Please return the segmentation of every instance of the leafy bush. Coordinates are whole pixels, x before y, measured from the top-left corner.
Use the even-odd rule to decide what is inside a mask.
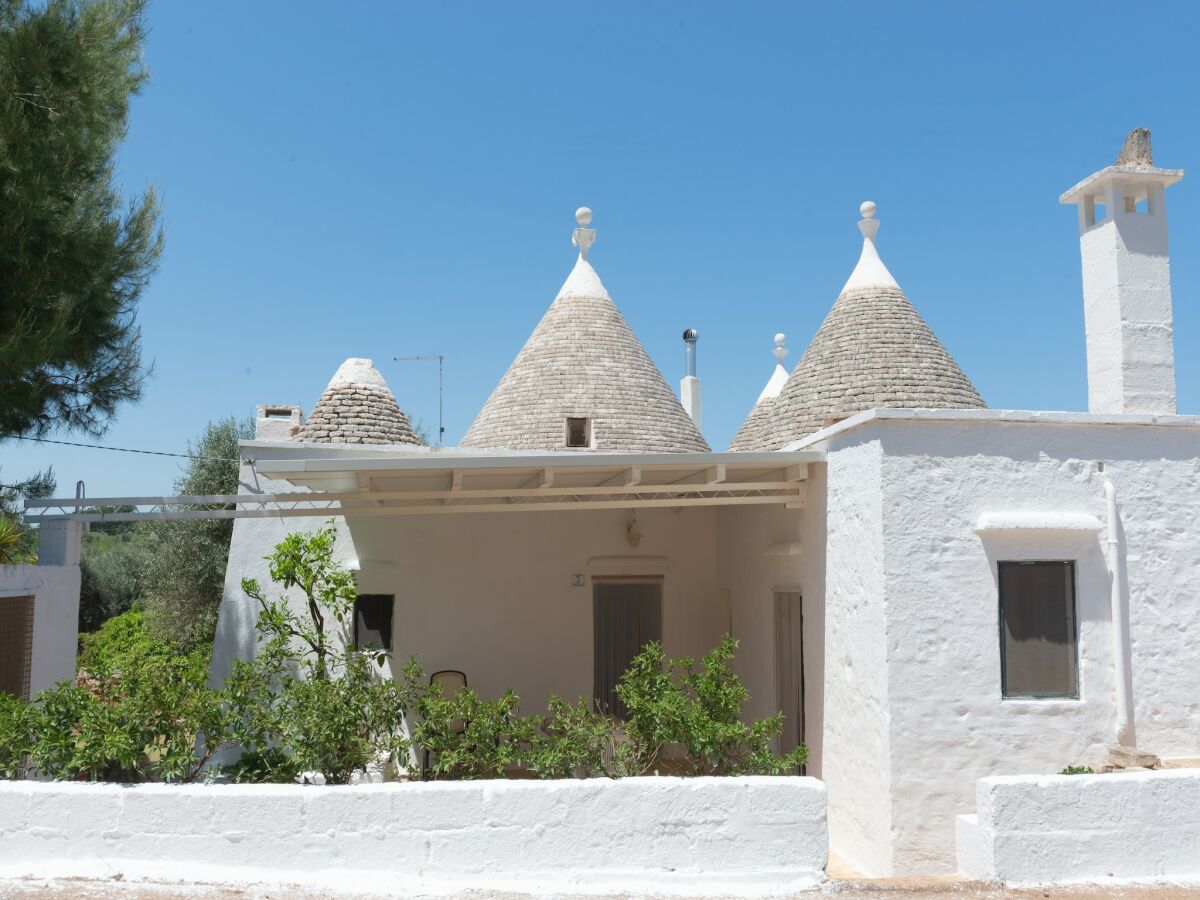
[[[140,612],[132,612],[109,621],[96,635],[86,638],[77,680],[40,694],[33,704],[9,700],[0,715],[0,772],[14,778],[19,769],[57,779],[123,781],[193,781],[201,777],[203,768],[221,743],[226,730],[220,693],[207,688],[208,658],[202,651],[182,656],[149,635]]]
[[[307,617],[294,613],[284,598],[270,600],[254,579],[243,579],[243,591],[260,605],[258,632],[265,641],[253,663],[236,662],[224,695],[230,714],[230,737],[244,748],[244,755],[229,773],[237,781],[292,781],[302,772],[319,772],[328,783],[347,783],[354,773],[385,757],[407,756],[411,745],[405,733],[405,711],[416,708],[422,691],[420,670],[410,666],[400,681],[382,677],[373,666],[383,655],[331,640],[330,627],[335,626],[345,636],[353,633],[351,618],[357,591],[353,576],[334,561],[335,529],[330,525],[312,535],[290,534],[268,558],[271,579],[282,587],[299,590],[305,599]]]
[[[1093,768],[1089,766],[1082,766],[1068,765],[1057,774],[1064,775],[1094,774]]]
[[[704,657],[699,671],[690,657],[666,661],[660,642],[648,643],[632,663],[617,685],[617,693],[629,712],[625,726],[630,742],[622,747],[622,759],[631,774],[644,774],[665,764],[670,748],[680,747],[693,775],[782,774],[794,771],[807,760],[807,749],[802,746],[781,757],[770,748],[771,740],[783,732],[783,715],[779,713],[746,726],[739,718],[741,708],[749,695],[730,665],[739,642],[727,635],[718,646]]]
[[[521,716],[518,696],[510,690],[490,701],[465,688],[450,698],[428,685],[416,660],[410,661],[399,678],[384,677],[375,666],[385,655],[334,638],[353,634],[351,618],[357,591],[353,576],[334,560],[335,530],[331,524],[314,534],[289,534],[267,559],[272,581],[303,596],[303,611],[297,614],[283,596],[272,600],[254,580],[243,580],[243,591],[259,604],[259,647],[254,661],[237,661],[221,689],[208,688],[209,652],[186,651],[156,635],[148,615],[136,609],[105,622],[95,634],[83,636],[78,678],[27,703],[0,694],[0,778],[37,774],[60,779],[187,782],[216,774],[209,762],[222,747],[240,746],[241,758],[223,772],[237,782],[288,782],[318,772],[327,783],[342,784],[378,761],[428,755],[430,765],[417,776],[444,779],[504,778],[516,769],[540,778],[640,775],[665,768],[694,775],[782,774],[795,771],[808,757],[804,747],[779,757],[769,747],[784,725],[781,713],[746,725],[739,718],[748,694],[730,665],[738,643],[728,636],[695,667],[692,658],[666,660],[660,643],[647,644],[623,676],[616,691],[629,711],[625,723],[597,713],[587,698],[573,704],[551,696],[547,716]],[[409,737],[406,715],[418,713]]]
[[[529,772],[539,778],[586,778],[604,775],[615,776],[622,773],[613,765],[613,755],[617,740],[617,722],[593,712],[591,699],[581,698],[574,707],[555,695],[550,697],[548,705],[549,716],[540,722],[540,728],[531,741],[524,760]]]
[[[81,632],[92,632],[106,621],[133,608],[143,596],[143,573],[149,563],[151,552],[141,531],[127,530],[121,533],[111,534],[96,531],[86,535],[82,543],[80,560],[81,580],[79,622]]]
[[[519,698],[510,689],[498,699],[485,701],[469,688],[463,688],[452,698],[443,697],[437,685],[421,696],[418,706],[421,718],[414,730],[414,742],[430,756],[430,773],[434,778],[467,779],[504,778],[509,767],[519,762],[534,735],[535,723],[519,716]]]
[[[35,707],[18,698],[0,691],[0,778],[8,779],[23,778],[30,773],[32,766],[30,754],[40,737],[39,716]]]

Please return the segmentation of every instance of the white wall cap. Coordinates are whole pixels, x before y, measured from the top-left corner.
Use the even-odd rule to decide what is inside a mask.
[[[1099,193],[1110,182],[1159,182],[1164,188],[1181,180],[1184,176],[1184,170],[1151,167],[1109,166],[1090,175],[1060,195],[1059,202],[1063,204],[1079,204],[1086,195]]]
[[[588,260],[581,255],[559,291],[557,297],[562,298],[579,297],[593,299],[611,299],[608,294],[598,275]]]
[[[390,391],[386,382],[381,374],[373,365],[373,360],[365,358],[348,358],[340,366],[329,383],[329,386],[348,384],[355,384],[372,385]]]
[[[1033,530],[1046,531],[1079,532],[1099,532],[1102,526],[1100,521],[1095,515],[1079,512],[1039,511],[998,511],[981,514],[975,528],[976,533],[999,531]]]
[[[914,421],[950,424],[1034,424],[1091,426],[1102,425],[1200,428],[1200,416],[1064,412],[1060,411],[1033,411],[990,409],[945,409],[877,408],[858,413],[826,428],[797,440],[774,452],[826,449],[825,445],[833,437],[876,422]]]
[[[865,201],[860,207],[860,211],[865,218],[857,224],[864,238],[862,251],[858,263],[842,289],[842,293],[854,289],[878,286],[899,288],[898,284],[879,256],[875,243],[875,237],[880,223],[874,218],[876,214],[876,204],[872,201]]]
[[[778,396],[782,390],[789,376],[788,370],[781,364],[777,363],[775,369],[758,398],[756,404],[767,399],[772,399]]]

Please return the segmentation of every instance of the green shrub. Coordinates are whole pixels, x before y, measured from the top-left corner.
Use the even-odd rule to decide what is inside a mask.
[[[796,771],[807,759],[807,749],[802,746],[781,757],[770,750],[771,740],[783,732],[783,715],[779,713],[746,726],[738,716],[749,695],[730,665],[739,642],[727,635],[718,646],[704,657],[698,671],[689,657],[666,661],[659,642],[648,643],[619,681],[617,693],[629,712],[625,727],[630,742],[622,747],[621,759],[631,774],[644,774],[665,765],[670,748],[679,747],[693,775],[784,774]]]
[[[414,728],[413,738],[418,747],[430,755],[429,775],[435,778],[464,779],[505,778],[508,768],[520,761],[533,738],[536,727],[535,720],[522,718],[519,714],[519,698],[510,689],[498,699],[485,701],[469,688],[462,688],[454,697],[444,698],[438,686],[433,686],[419,701],[420,722]]]
[[[1064,775],[1094,774],[1093,768],[1089,766],[1082,766],[1068,765],[1057,774]]]
[[[374,667],[384,655],[331,641],[330,632],[334,625],[344,634],[353,634],[352,614],[357,591],[353,575],[334,562],[335,529],[330,525],[313,535],[290,534],[267,559],[272,580],[286,589],[297,589],[304,595],[307,616],[294,613],[285,599],[271,600],[253,579],[242,580],[243,591],[260,605],[258,630],[263,642],[253,663],[236,662],[224,691],[231,739],[243,748],[243,756],[228,772],[236,781],[291,781],[304,772],[319,772],[329,784],[347,783],[354,773],[385,757],[407,757],[411,745],[404,731],[406,710],[417,708],[423,675],[411,664],[400,681],[381,676]]]
[[[208,653],[198,652],[181,656],[149,634],[140,613],[135,611],[110,620],[94,635],[85,638],[77,680],[40,694],[24,716],[34,738],[28,747],[29,769],[51,778],[131,782],[158,781],[186,782],[201,779],[204,766],[223,742],[227,731],[220,693],[207,687]]]
[[[541,721],[539,729],[532,739],[525,756],[525,763],[531,774],[544,779],[579,777],[584,778],[621,774],[611,765],[616,741],[616,721],[593,711],[591,699],[582,698],[573,706],[556,696],[551,696],[548,705],[549,716]]]
[[[29,774],[32,764],[29,756],[40,735],[39,718],[36,708],[25,701],[4,692],[0,692],[0,778],[9,779],[22,778]]]

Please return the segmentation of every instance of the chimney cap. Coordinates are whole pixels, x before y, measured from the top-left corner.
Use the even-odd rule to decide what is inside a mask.
[[[684,330],[682,337],[684,341],[690,343],[698,341],[698,330],[691,328]]]

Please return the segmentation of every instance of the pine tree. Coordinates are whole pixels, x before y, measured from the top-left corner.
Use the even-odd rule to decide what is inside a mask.
[[[0,0],[0,439],[66,429],[101,435],[121,403],[138,400],[147,370],[142,364],[136,306],[162,251],[158,201],[152,189],[126,203],[114,183],[114,155],[126,133],[129,102],[148,78],[141,61],[144,0]]]

